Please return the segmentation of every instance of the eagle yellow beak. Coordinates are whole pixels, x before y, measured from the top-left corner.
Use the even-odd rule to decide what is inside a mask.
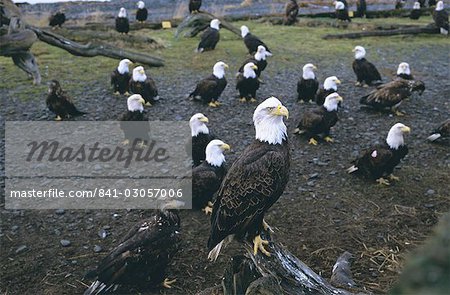
[[[224,67],[227,69],[230,67],[226,64],[224,64]]]
[[[353,50],[352,48],[352,52],[356,52],[356,51],[355,47]]]
[[[140,97],[139,102],[143,105],[146,103],[144,99],[142,98],[141,99]]]
[[[343,97],[339,96],[335,99],[339,102],[343,102]]]
[[[199,121],[204,123],[208,123],[209,121],[209,119],[205,116],[201,118],[200,117]]]
[[[341,82],[338,78],[335,82],[337,83],[335,84],[341,84]]]
[[[288,120],[289,115],[289,111],[288,110],[285,106],[281,105],[277,106],[272,112],[273,115],[280,116],[285,116]]]
[[[255,64],[254,66],[253,64],[252,69],[257,70],[258,68]]]
[[[145,74],[145,71],[144,70],[140,70],[139,73],[141,74]]]
[[[405,133],[410,133],[411,129],[409,128],[411,127],[405,126],[401,128],[401,131]]]
[[[226,144],[225,142],[222,146],[221,144],[221,149],[224,151],[230,150],[231,149],[230,145]]]
[[[313,66],[313,69],[316,70],[317,70],[317,68],[314,64]]]

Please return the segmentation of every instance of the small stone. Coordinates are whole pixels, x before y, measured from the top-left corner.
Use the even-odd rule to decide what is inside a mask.
[[[425,208],[433,208],[435,205],[434,204],[426,203],[424,205]]]
[[[26,245],[22,245],[18,247],[15,252],[17,254],[24,252],[26,249],[27,251],[27,247]]]
[[[309,179],[314,179],[318,177],[319,175],[319,173],[314,173],[309,175]]]
[[[98,236],[102,239],[106,238],[108,234],[107,233],[105,229],[101,229],[100,231],[99,229]]]
[[[106,225],[102,227],[104,230],[110,230],[111,228],[111,226],[110,225]]]
[[[329,175],[336,175],[337,173],[337,171],[334,171],[334,170],[330,172]]]
[[[308,181],[307,184],[309,186],[314,186],[315,184],[315,182],[313,181]]]
[[[65,212],[65,210],[63,209],[57,209],[56,211],[55,209],[55,214],[59,215],[63,215]]]
[[[15,231],[18,230],[19,226],[17,225],[15,225],[11,227],[11,231]]]
[[[97,245],[95,245],[93,249],[94,252],[97,253],[101,252],[103,250],[101,246]]]
[[[63,247],[67,247],[71,245],[71,242],[69,240],[63,239],[59,241],[61,242],[60,243]]]
[[[114,213],[112,217],[114,219],[118,219],[122,216],[120,214]]]
[[[427,193],[425,194],[430,196],[435,194],[435,191],[433,189],[429,189],[425,192]]]

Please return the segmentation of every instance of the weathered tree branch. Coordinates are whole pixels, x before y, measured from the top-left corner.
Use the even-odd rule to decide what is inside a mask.
[[[439,34],[439,29],[434,26],[428,26],[426,27],[419,27],[403,28],[391,30],[379,30],[371,31],[359,32],[340,34],[329,34],[322,37],[324,39],[340,39],[347,38],[352,39],[365,37],[380,36],[406,35],[411,34],[419,34],[423,33],[432,34]]]
[[[175,37],[178,38],[181,33],[187,28],[191,28],[191,30],[183,35],[186,37],[195,37],[198,33],[202,31],[208,27],[211,20],[216,19],[214,18],[220,19],[221,26],[239,36],[240,36],[240,30],[232,25],[232,24],[223,19],[221,19],[209,13],[205,12],[201,12],[199,13],[191,14],[188,16],[179,24],[175,33]]]

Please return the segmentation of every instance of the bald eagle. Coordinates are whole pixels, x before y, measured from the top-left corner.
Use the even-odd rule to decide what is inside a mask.
[[[241,72],[242,74],[244,70],[244,66],[249,63],[254,63],[257,67],[257,69],[255,69],[255,72],[258,78],[259,78],[262,72],[263,71],[264,71],[267,66],[267,62],[266,58],[269,56],[272,56],[272,54],[266,50],[265,46],[259,45],[257,51],[254,56],[255,57],[249,58],[243,63],[239,69],[240,74]]]
[[[174,282],[167,279],[165,275],[165,269],[180,248],[181,237],[180,236],[180,219],[178,215],[175,211],[165,210],[157,210],[152,216],[135,224],[128,233],[122,238],[120,243],[105,257],[102,260],[95,270],[89,272],[85,278],[97,278],[85,292],[84,295],[102,294],[110,292],[115,290],[122,285],[135,286],[142,288],[154,288],[161,284],[165,287],[170,288],[170,284]]]
[[[115,27],[118,33],[119,32],[121,34],[128,34],[129,30],[129,22],[126,9],[122,7],[119,12],[118,15],[115,20]]]
[[[394,169],[407,154],[409,148],[405,145],[403,135],[410,132],[410,128],[400,123],[396,123],[389,131],[385,144],[377,145],[364,151],[361,156],[352,162],[354,165],[347,169],[347,173],[354,173],[376,180],[379,184],[390,185],[389,181],[384,177],[388,177],[392,180],[398,180],[399,179],[392,174]]]
[[[66,20],[66,17],[64,13],[65,12],[59,11],[52,15],[50,16],[49,21],[49,27],[50,25],[53,29],[57,27],[55,26],[59,26],[61,29],[62,23],[63,25]]]
[[[421,95],[425,89],[425,84],[421,81],[398,79],[382,85],[381,85],[375,90],[360,99],[360,103],[371,107],[378,110],[386,109],[387,108],[392,110],[395,114],[399,116],[404,115],[396,109],[399,107],[403,100],[411,96],[412,92],[417,91]]]
[[[128,95],[129,86],[129,82],[131,77],[131,75],[129,71],[129,65],[133,64],[132,63],[129,59],[124,59],[119,62],[119,63],[118,67],[112,72],[111,77],[111,86],[113,87],[114,93],[115,94],[123,94]]]
[[[352,50],[355,54],[355,59],[353,62],[352,67],[357,77],[357,81],[356,86],[360,86],[364,85],[364,83],[370,86],[374,85],[378,85],[381,80],[381,75],[373,64],[366,60],[365,56],[366,54],[365,48],[361,46],[357,46]]]
[[[290,166],[290,152],[286,127],[283,121],[283,116],[288,117],[288,111],[276,97],[270,97],[260,104],[254,112],[253,119],[256,132],[256,138],[253,143],[248,146],[231,166],[218,192],[211,218],[211,230],[208,242],[209,260],[216,260],[225,241],[233,237],[239,240],[245,239],[253,240],[254,248],[254,255],[259,250],[270,257],[270,253],[263,247],[269,243],[260,237],[261,230],[269,228],[264,219],[264,215],[271,206],[276,202],[283,192],[288,181]]]
[[[194,166],[198,166],[204,161],[206,157],[206,153],[205,153],[208,143],[217,138],[212,134],[211,134],[206,124],[206,123],[210,122],[207,117],[201,113],[198,113],[193,115],[190,119],[189,124],[191,131],[191,140],[187,143],[186,148],[189,154],[193,155],[192,156]]]
[[[421,6],[419,2],[415,2],[413,6],[413,8],[410,14],[410,19],[416,20],[419,19],[422,13],[421,8]]]
[[[229,66],[223,62],[219,61],[214,65],[213,70],[213,74],[202,80],[198,82],[194,91],[190,93],[189,98],[193,100],[196,99],[200,99],[203,103],[207,104],[211,107],[216,107],[220,105],[219,98],[222,93],[227,85],[227,81],[225,77],[225,70]]]
[[[256,64],[250,62],[245,65],[242,73],[238,73],[237,78],[236,84],[236,88],[239,92],[241,102],[245,102],[248,101],[252,102],[256,102],[256,91],[259,89],[260,83],[257,76],[255,71],[257,68]]]
[[[449,19],[448,12],[444,9],[444,5],[443,1],[438,1],[438,2],[434,11],[433,12],[433,19],[436,25],[440,30],[441,34],[448,35],[449,29]]]
[[[212,198],[219,188],[226,173],[225,157],[223,152],[229,150],[230,146],[222,141],[216,139],[209,142],[206,148],[206,158],[204,162],[192,169],[192,196],[193,208],[198,209],[203,209],[207,215],[212,212]]]
[[[264,46],[267,51],[270,52],[270,51],[266,44],[262,41],[256,36],[250,33],[249,29],[247,26],[243,25],[240,29],[241,31],[241,35],[243,39],[244,43],[248,50],[249,54],[253,54],[257,52],[258,48],[258,46]]]
[[[345,3],[341,1],[336,1],[334,2],[335,8],[335,14],[337,19],[341,21],[346,21],[351,22],[351,18],[349,17],[348,8],[347,8]]]
[[[193,11],[195,13],[200,12],[200,9],[202,4],[202,0],[190,0],[189,3],[189,11],[192,15]]]
[[[366,16],[367,5],[365,0],[358,0],[356,3],[357,7],[356,14],[357,16],[362,18]]]
[[[433,142],[439,138],[443,138],[442,139],[450,137],[450,119],[448,119],[442,123],[439,127],[435,129],[431,135],[426,139]]]
[[[220,32],[219,34],[220,26],[220,22],[218,19],[215,19],[211,20],[210,25],[203,33],[201,37],[201,40],[197,48],[197,52],[201,53],[201,52],[205,51],[214,50],[216,46],[220,39]]]
[[[395,7],[395,9],[402,9],[404,6],[406,2],[406,0],[396,0]]]
[[[125,140],[123,143],[125,145],[131,144],[132,145],[138,145],[142,146],[148,143],[149,139],[149,131],[150,131],[148,119],[144,116],[144,107],[145,101],[140,94],[135,94],[130,96],[127,100],[127,110],[119,119],[120,123],[120,127],[123,131]]]
[[[289,0],[286,5],[285,12],[285,19],[284,24],[287,25],[291,25],[297,22],[297,16],[299,11],[299,7],[297,1],[295,0]]]
[[[145,9],[145,3],[142,1],[140,1],[137,3],[138,9],[136,12],[136,19],[137,21],[142,23],[146,21],[148,16],[148,11],[146,7]]]
[[[73,103],[72,99],[62,89],[59,82],[57,80],[53,80],[49,82],[48,95],[46,99],[46,104],[49,110],[55,114],[56,116],[55,120],[58,121],[69,118],[79,116],[87,114],[78,110]]]
[[[407,80],[414,80],[414,78],[411,72],[409,64],[405,62],[401,62],[403,63],[400,63],[397,70],[397,75],[395,75],[399,78]]]
[[[159,100],[158,91],[155,81],[150,77],[147,76],[143,67],[139,66],[134,68],[132,76],[129,83],[129,88],[131,92],[135,94],[139,94],[143,97],[146,102],[145,106],[150,106]]]
[[[302,103],[306,101],[306,102],[310,102],[314,100],[319,87],[319,83],[315,75],[314,70],[318,68],[309,62],[308,64],[304,65],[301,79],[298,81],[297,86],[298,101]]]
[[[320,88],[316,95],[316,98],[315,98],[317,105],[321,106],[324,104],[326,97],[330,94],[337,92],[337,85],[342,83],[341,82],[336,76],[332,76],[326,78],[323,85],[323,88]]]
[[[293,133],[304,134],[309,137],[309,144],[316,145],[318,144],[317,139],[317,135],[321,134],[325,135],[324,140],[328,142],[333,142],[333,140],[330,136],[330,129],[337,123],[338,119],[337,110],[338,112],[338,103],[343,101],[343,98],[337,93],[332,93],[326,97],[324,104],[320,107],[311,111],[305,113],[302,117],[297,127]]]

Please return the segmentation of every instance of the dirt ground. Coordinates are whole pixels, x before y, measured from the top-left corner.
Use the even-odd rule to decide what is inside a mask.
[[[447,118],[450,112],[448,44],[440,43],[411,48],[405,45],[403,50],[396,50],[380,42],[372,51],[371,59],[381,70],[386,81],[391,78],[389,71],[402,61],[409,61],[416,77],[424,81],[427,89],[421,97],[415,95],[404,103],[401,108],[407,114],[402,117],[361,109],[358,100],[370,90],[354,87],[354,75],[351,68],[352,55],[338,56],[331,54],[327,57],[313,59],[319,68],[320,81],[335,73],[343,82],[338,91],[345,99],[339,115],[340,119],[333,131],[334,144],[321,143],[317,146],[308,145],[306,139],[292,135],[301,114],[315,106],[296,103],[295,87],[304,58],[288,61],[296,66],[278,67],[276,62],[271,62],[263,76],[265,83],[258,92],[259,101],[272,95],[278,96],[291,112],[287,122],[292,152],[290,180],[283,195],[267,214],[266,220],[275,230],[273,237],[324,278],[330,278],[332,265],[342,252],[349,251],[355,255],[352,271],[359,290],[376,293],[386,293],[395,281],[401,271],[405,256],[428,236],[441,215],[450,210],[450,197],[448,192],[450,157],[449,144],[430,144],[424,139],[438,124]],[[2,204],[0,235],[1,241],[0,294],[81,294],[91,282],[83,279],[83,275],[97,264],[133,224],[151,213],[139,210],[125,211],[88,210],[44,211],[5,210]],[[253,139],[252,113],[257,104],[241,104],[236,97],[234,70],[228,75],[229,84],[222,96],[223,107],[213,109],[187,101],[186,97],[198,79],[205,76],[205,71],[193,68],[167,74],[162,70],[153,70],[163,101],[147,110],[150,120],[188,120],[193,113],[202,112],[209,117],[211,130],[233,148],[226,156],[228,166]],[[209,219],[202,212],[184,211],[180,214],[182,222],[183,247],[170,266],[168,272],[170,278],[178,278],[173,289],[141,293],[146,294],[192,294],[220,283],[226,265],[232,256],[243,251],[236,243],[224,250],[216,263],[207,262],[206,244],[209,232]],[[347,175],[345,169],[360,150],[384,139],[390,126],[400,121],[413,129],[405,139],[411,152],[394,173],[402,179],[389,187],[381,187],[373,183]],[[105,73],[99,73],[97,79],[74,83],[71,94],[75,96],[79,108],[90,113],[77,120],[114,120],[124,111],[123,104],[112,96]],[[32,84],[9,64],[1,67],[8,76],[19,80],[16,86],[0,90],[4,120],[53,120],[53,115],[46,110],[43,93],[35,99],[25,100],[17,99],[17,95]],[[71,240],[71,245],[65,248],[60,245],[60,239]],[[70,84],[70,73],[64,72],[60,78]],[[97,233],[104,228],[109,235],[102,240]],[[230,64],[235,69],[242,58],[234,58]],[[98,253],[93,251],[95,245],[101,246],[104,250]],[[4,143],[2,139],[1,145],[3,162]],[[407,38],[398,40],[409,42]]]

